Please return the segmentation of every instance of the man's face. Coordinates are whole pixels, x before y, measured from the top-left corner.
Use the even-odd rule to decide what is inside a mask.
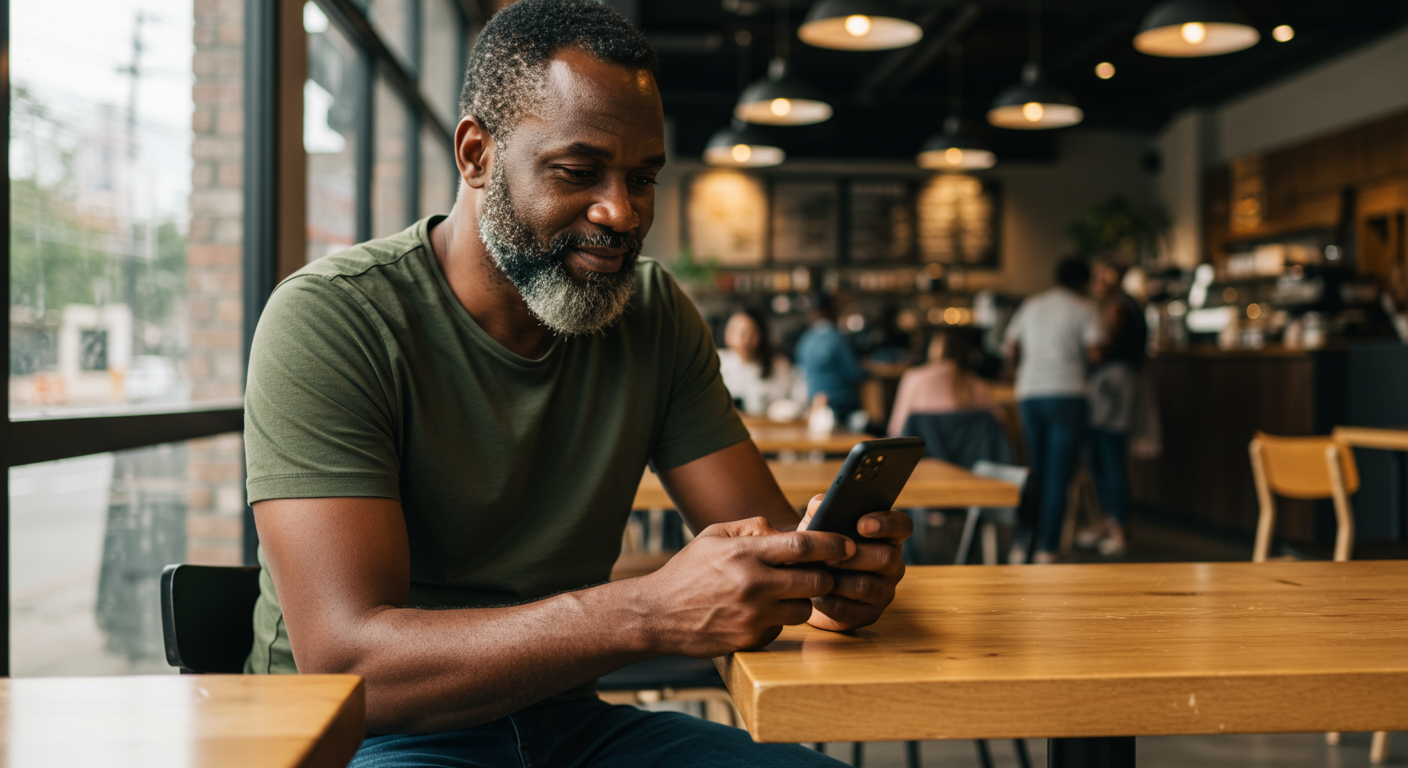
[[[488,182],[479,215],[481,237],[500,270],[519,290],[533,315],[555,332],[570,335],[594,333],[612,323],[628,305],[634,282],[634,266],[644,237],[653,221],[654,180],[664,162],[663,113],[653,76],[601,61],[576,49],[564,49],[548,65],[545,91],[530,113],[523,116],[505,143],[495,145]]]

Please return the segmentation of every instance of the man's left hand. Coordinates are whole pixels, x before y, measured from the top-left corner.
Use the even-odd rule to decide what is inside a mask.
[[[901,553],[902,542],[912,534],[913,523],[907,514],[893,509],[864,515],[857,523],[857,550],[855,555],[845,560],[825,562],[834,570],[834,587],[829,594],[812,599],[813,611],[808,623],[822,629],[837,631],[859,628],[874,623],[893,600],[896,585],[906,572]],[[805,530],[824,496],[818,494],[809,502],[806,515],[797,530]]]

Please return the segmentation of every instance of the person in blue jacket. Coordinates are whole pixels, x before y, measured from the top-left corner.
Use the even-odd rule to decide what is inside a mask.
[[[798,340],[795,353],[797,367],[803,371],[806,379],[808,400],[813,400],[818,393],[825,394],[839,424],[846,424],[851,414],[859,409],[858,385],[866,376],[849,341],[836,326],[837,315],[834,301],[829,297],[822,297],[810,314],[811,324]]]

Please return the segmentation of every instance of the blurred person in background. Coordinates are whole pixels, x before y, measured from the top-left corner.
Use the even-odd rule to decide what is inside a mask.
[[[900,380],[887,432],[890,437],[902,436],[907,418],[913,414],[939,414],[994,407],[988,383],[976,374],[971,367],[977,351],[966,333],[957,329],[940,329],[933,334],[928,350],[928,361],[905,372]]]
[[[1091,278],[1090,266],[1080,258],[1066,257],[1056,267],[1056,286],[1025,300],[1014,315],[1005,333],[1005,352],[1016,367],[1015,388],[1025,435],[1033,486],[1040,501],[1040,521],[1034,563],[1055,562],[1066,505],[1068,488],[1087,434],[1089,419],[1086,382],[1089,365],[1100,359],[1103,336],[1096,308],[1087,296]]]
[[[764,316],[756,310],[740,308],[730,316],[724,331],[724,348],[719,350],[721,374],[726,387],[741,411],[749,415],[764,415],[774,402],[789,400],[793,384],[792,368],[786,357],[774,351]]]
[[[1103,555],[1122,555],[1126,547],[1128,480],[1128,438],[1138,419],[1142,393],[1140,375],[1148,341],[1148,327],[1138,302],[1121,288],[1127,267],[1110,260],[1095,261],[1091,290],[1099,306],[1099,316],[1104,339],[1099,362],[1088,382],[1090,402],[1090,466],[1101,508],[1108,516],[1102,526],[1088,532],[1081,543],[1096,546]]]
[[[814,403],[818,394],[825,394],[827,403],[834,413],[837,424],[847,424],[851,414],[859,409],[858,385],[865,379],[865,374],[850,343],[836,326],[837,313],[833,298],[823,296],[809,314],[810,325],[798,340],[795,353],[796,364],[806,378],[808,400]]]

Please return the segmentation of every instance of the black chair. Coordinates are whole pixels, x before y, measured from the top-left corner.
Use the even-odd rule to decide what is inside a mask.
[[[173,564],[164,568],[161,581],[162,623],[167,662],[185,673],[241,674],[253,641],[252,613],[259,594],[259,566],[238,567]],[[607,699],[627,700],[618,695],[630,692],[629,700],[642,703],[675,699],[701,703],[707,719],[733,724],[732,710],[723,681],[711,660],[669,656],[639,662],[602,677],[597,685]]]
[[[172,564],[163,569],[160,589],[163,632],[167,662],[185,673],[241,674],[253,642],[252,612],[259,593],[260,568],[256,566],[239,567]]]

